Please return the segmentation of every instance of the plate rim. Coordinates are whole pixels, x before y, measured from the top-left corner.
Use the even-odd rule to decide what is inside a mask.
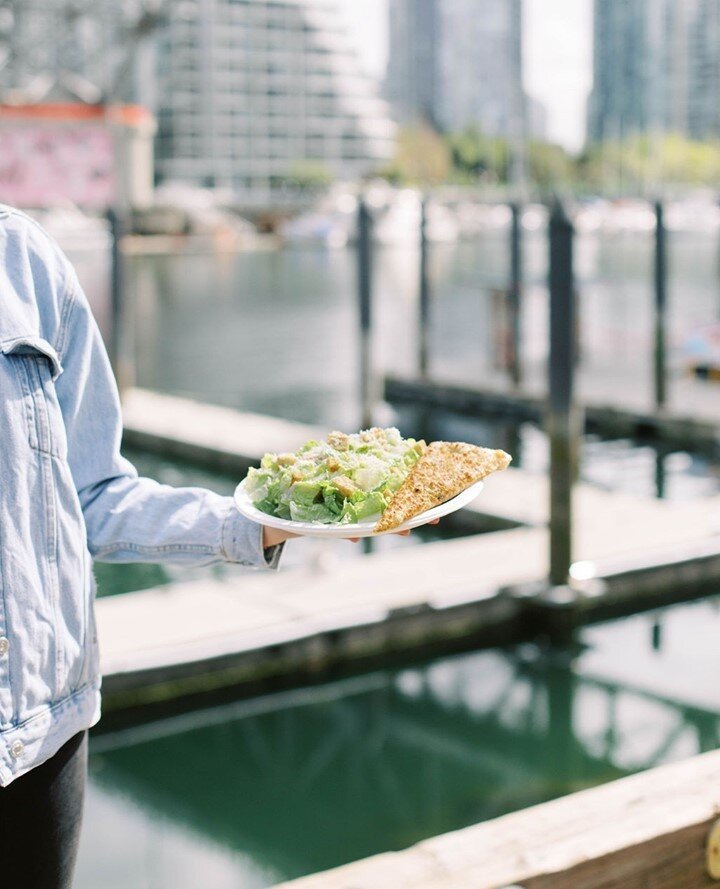
[[[484,480],[477,481],[450,499],[417,515],[395,528],[386,531],[374,532],[377,517],[360,523],[344,524],[301,522],[272,516],[259,510],[253,505],[244,489],[247,477],[236,486],[233,496],[234,507],[246,518],[274,529],[287,531],[305,537],[320,537],[340,539],[363,537],[377,537],[419,527],[436,518],[441,518],[464,507],[478,496],[484,487]]]

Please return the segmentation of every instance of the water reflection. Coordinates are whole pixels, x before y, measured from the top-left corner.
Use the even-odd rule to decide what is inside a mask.
[[[261,886],[413,842],[654,765],[716,747],[720,742],[720,693],[715,680],[718,600],[679,606],[586,630],[578,652],[547,652],[530,645],[510,651],[487,651],[438,660],[415,668],[379,672],[312,689],[294,691],[189,714],[95,738],[92,759],[92,790],[78,889],[93,885],[84,874],[97,873],[113,854],[92,839],[111,828],[94,820],[95,810],[117,819],[126,835],[142,832],[141,848],[123,847],[121,867],[130,880],[124,885],[183,888],[197,885],[171,863],[177,844],[194,851],[194,861],[209,859],[222,875],[216,885]]]
[[[356,258],[353,250],[329,251],[311,248],[220,254],[129,256],[126,270],[139,384],[249,410],[256,410],[327,426],[354,427],[358,424]],[[591,396],[613,401],[619,393],[642,399],[650,398],[652,365],[652,232],[583,234],[578,237],[578,264],[584,387]],[[431,316],[431,375],[478,385],[493,374],[496,343],[503,337],[504,311],[498,311],[496,294],[507,286],[509,255],[507,232],[486,230],[474,240],[432,248],[429,265],[433,296]],[[417,361],[417,320],[418,252],[405,249],[381,249],[376,254],[373,357],[378,372],[413,372]],[[693,330],[717,321],[718,303],[717,247],[714,233],[673,233],[670,239],[669,319],[672,361],[676,367],[684,341]],[[526,376],[531,387],[541,374],[547,349],[546,236],[540,231],[526,233],[522,330]],[[104,326],[107,307],[106,262],[85,253],[77,258],[79,275]]]

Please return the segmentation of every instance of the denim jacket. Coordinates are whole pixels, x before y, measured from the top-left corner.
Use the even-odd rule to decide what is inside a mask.
[[[275,565],[280,551],[263,552],[261,527],[241,517],[228,498],[199,488],[173,488],[139,476],[133,466],[120,455],[121,417],[116,387],[102,340],[71,265],[44,231],[24,214],[0,205],[0,787],[51,757],[73,735],[98,721],[100,676],[93,608],[95,588],[91,561],[168,561],[199,565],[225,560],[253,566]]]

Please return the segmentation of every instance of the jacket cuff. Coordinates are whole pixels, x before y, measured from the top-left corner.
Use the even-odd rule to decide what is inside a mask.
[[[223,557],[228,561],[251,567],[277,569],[284,545],[283,543],[267,548],[263,548],[263,526],[250,520],[241,514],[231,500],[222,528],[221,548]]]

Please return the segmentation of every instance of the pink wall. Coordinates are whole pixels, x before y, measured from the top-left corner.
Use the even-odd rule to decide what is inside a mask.
[[[112,203],[115,195],[113,168],[114,147],[112,135],[104,124],[86,122],[77,124],[42,122],[29,123],[7,120],[0,122],[0,202],[23,207],[44,207],[70,200],[79,206],[96,209],[105,207]]]

